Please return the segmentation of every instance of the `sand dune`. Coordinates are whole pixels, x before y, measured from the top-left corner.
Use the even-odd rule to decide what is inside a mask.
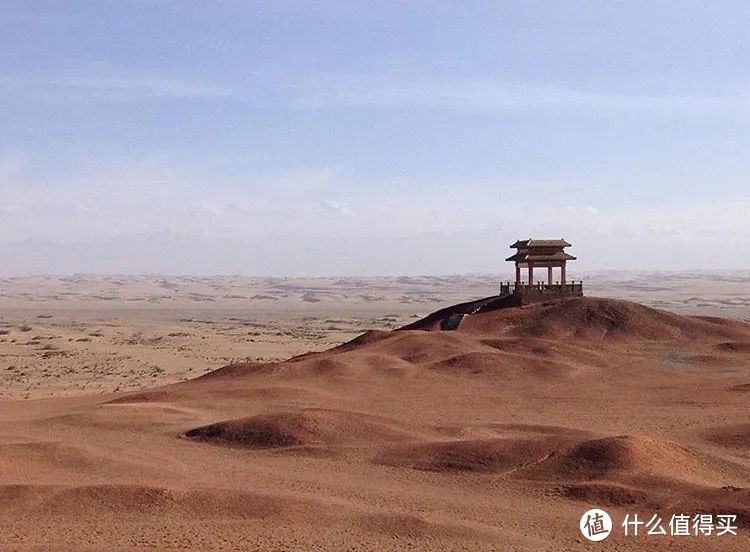
[[[186,431],[186,437],[198,441],[258,449],[296,446],[303,445],[342,445],[379,443],[393,441],[402,441],[417,437],[403,427],[391,420],[375,416],[337,410],[307,409],[300,412],[284,412],[221,422]]]
[[[719,343],[715,348],[720,351],[730,353],[745,353],[750,352],[750,342],[742,341],[728,341],[730,342]]]
[[[711,441],[726,447],[730,447],[750,449],[750,423],[743,423],[739,424],[727,425],[713,428],[707,433],[707,438]]]
[[[413,445],[390,450],[377,460],[385,464],[417,470],[440,472],[509,473],[521,469],[550,455],[567,440],[560,437],[545,437],[533,439],[511,438],[444,441]]]
[[[721,485],[729,481],[743,480],[750,476],[750,471],[738,464],[729,463],[707,454],[699,453],[675,442],[658,438],[627,435],[619,435],[580,442],[566,449],[553,451],[550,455],[526,471],[528,475],[552,481],[561,480],[591,480],[595,479],[624,480],[662,478],[707,485]]]
[[[733,513],[743,529],[748,527],[750,472],[746,393],[750,380],[750,328],[746,323],[713,318],[685,317],[622,301],[583,298],[468,315],[455,331],[438,331],[441,314],[412,330],[367,332],[342,345],[276,362],[240,361],[191,380],[147,390],[88,397],[5,403],[0,415],[0,549],[37,549],[54,540],[56,549],[99,549],[134,550],[144,548],[301,550],[353,548],[371,550],[583,550],[577,519],[590,506],[604,507],[620,521],[625,513]],[[750,544],[750,531],[731,538],[665,537],[645,543],[614,534],[607,544],[621,550],[661,549],[678,543],[683,550],[746,550]]]

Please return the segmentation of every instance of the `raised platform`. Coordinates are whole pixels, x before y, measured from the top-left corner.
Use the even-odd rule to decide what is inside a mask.
[[[554,284],[541,283],[533,284],[520,284],[507,282],[500,285],[500,296],[504,296],[508,295],[517,296],[520,300],[520,304],[525,304],[565,297],[578,297],[583,296],[583,281],[574,282],[562,284],[558,283]]]

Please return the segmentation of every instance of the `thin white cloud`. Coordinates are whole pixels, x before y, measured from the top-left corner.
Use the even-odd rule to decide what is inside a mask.
[[[226,98],[233,94],[232,89],[224,86],[211,85],[184,79],[172,79],[149,76],[84,76],[48,80],[45,84],[49,86],[81,91],[94,92],[100,92],[111,97],[121,99],[178,98]]]
[[[14,215],[22,213],[24,211],[24,207],[17,203],[11,203],[9,204],[0,204],[0,214],[9,215]]]
[[[347,203],[338,201],[324,201],[321,205],[324,210],[337,214],[344,217],[353,218],[357,218],[357,214],[349,207]]]
[[[597,111],[645,111],[651,113],[709,112],[714,113],[750,113],[750,83],[729,83],[723,86],[716,82],[716,92],[675,93],[671,91],[644,91],[637,88],[601,90],[587,88],[566,83],[505,81],[499,79],[393,73],[375,74],[320,73],[312,74],[262,74],[253,87],[240,76],[233,82],[218,84],[195,79],[146,74],[102,63],[94,63],[45,74],[0,75],[0,94],[14,94],[20,97],[52,102],[69,101],[131,101],[161,99],[223,99],[246,100],[259,98],[304,109],[325,109],[333,107],[420,109],[486,112],[506,112],[551,109],[581,109]]]
[[[195,212],[209,214],[207,215],[219,216],[221,213],[220,209],[216,206],[211,204],[206,203],[202,203],[195,206]]]
[[[499,112],[531,109],[576,108],[598,110],[641,110],[669,112],[690,110],[750,112],[750,88],[740,88],[730,92],[706,94],[643,93],[636,91],[617,92],[590,90],[558,84],[511,82],[458,78],[443,78],[412,76],[352,75],[324,75],[302,86],[297,103],[299,107],[313,109],[335,106],[455,110]]]
[[[409,178],[410,186],[380,185],[336,167],[265,171],[193,157],[158,155],[141,159],[100,161],[81,168],[78,174],[59,175],[53,182],[36,178],[32,170],[14,172],[4,184],[0,212],[0,244],[40,240],[58,243],[91,243],[135,237],[147,241],[165,235],[224,240],[287,240],[286,255],[294,251],[295,235],[300,243],[331,242],[331,254],[349,258],[354,272],[369,272],[367,251],[354,255],[343,246],[350,240],[373,243],[387,249],[389,241],[416,243],[412,260],[403,259],[404,271],[413,260],[413,271],[444,256],[446,239],[465,250],[467,266],[473,266],[466,250],[481,255],[502,250],[516,238],[535,236],[563,237],[573,242],[588,266],[623,263],[619,251],[690,250],[693,257],[649,257],[651,263],[666,268],[699,258],[699,253],[713,251],[710,261],[728,264],[732,259],[717,259],[715,244],[745,252],[750,245],[749,197],[734,197],[730,200],[659,203],[637,209],[626,205],[579,200],[575,186],[564,183],[433,182]],[[128,272],[129,258],[123,253],[121,271]],[[284,267],[286,259],[266,260]],[[518,190],[538,190],[534,194],[512,192]],[[634,267],[641,261],[629,254]],[[460,241],[474,235],[476,242]]]
[[[0,187],[7,181],[10,181],[20,173],[27,165],[25,156],[21,153],[17,151],[0,151]]]
[[[51,101],[133,101],[153,99],[222,99],[234,96],[235,90],[228,86],[207,83],[185,78],[178,78],[144,74],[113,67],[106,64],[91,64],[80,67],[44,74],[3,75],[0,79],[0,90],[4,94],[16,94],[28,99]]]

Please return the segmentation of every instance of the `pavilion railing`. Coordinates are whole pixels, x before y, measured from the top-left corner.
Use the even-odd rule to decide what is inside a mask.
[[[561,294],[566,294],[583,295],[583,281],[572,281],[564,284],[558,283],[551,284],[541,281],[533,284],[506,282],[500,285],[500,295],[533,293],[534,294],[548,294],[552,295]]]

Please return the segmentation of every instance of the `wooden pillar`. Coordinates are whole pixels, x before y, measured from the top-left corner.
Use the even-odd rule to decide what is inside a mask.
[[[521,268],[518,262],[516,262],[516,277],[515,282],[516,280],[516,286],[520,286],[521,282]]]
[[[566,263],[564,260],[561,267],[561,284],[565,284],[566,282]]]
[[[533,286],[534,282],[533,275],[533,263],[529,262],[528,265],[528,274],[529,286]]]
[[[548,266],[548,285],[551,286],[552,286],[553,282],[553,270],[552,266]]]

